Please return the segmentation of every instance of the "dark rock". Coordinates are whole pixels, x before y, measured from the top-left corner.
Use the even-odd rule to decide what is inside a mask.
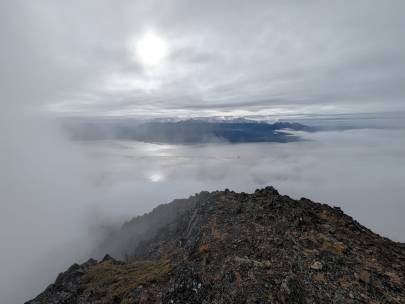
[[[135,219],[124,225],[122,231],[113,235],[118,238],[124,236],[122,240],[117,240],[104,248],[119,244],[120,251],[125,249],[126,262],[122,262],[108,255],[101,261],[90,260],[82,265],[73,265],[41,294],[27,304],[49,304],[156,303],[205,303],[373,303],[405,303],[405,245],[393,242],[374,233],[344,214],[342,210],[313,202],[307,199],[294,200],[286,196],[282,196],[271,186],[249,194],[230,191],[203,192],[186,200],[178,200],[157,208],[151,213]]]
[[[109,254],[106,254],[102,260],[103,262],[108,261],[115,261],[114,257],[113,259]]]

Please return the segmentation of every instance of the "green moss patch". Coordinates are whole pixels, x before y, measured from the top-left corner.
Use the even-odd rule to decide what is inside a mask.
[[[131,263],[123,264],[114,263],[114,261],[104,261],[91,267],[83,277],[84,287],[84,293],[96,294],[102,296],[106,296],[116,301],[120,302],[128,292],[139,286],[154,283],[164,282],[168,280],[168,275],[171,269],[170,261],[162,258],[161,260],[151,261],[140,261]]]

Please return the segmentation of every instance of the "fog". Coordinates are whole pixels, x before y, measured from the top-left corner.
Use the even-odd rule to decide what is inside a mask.
[[[169,145],[122,141],[98,141],[81,143],[83,147],[97,171],[98,183],[103,189],[109,189],[109,195],[99,205],[100,213],[123,220],[128,219],[128,215],[150,210],[155,204],[167,202],[174,198],[185,197],[202,190],[214,190],[228,188],[238,191],[252,192],[257,188],[272,184],[283,193],[296,198],[304,197],[342,207],[343,210],[378,233],[396,240],[404,241],[405,224],[402,219],[405,209],[403,202],[405,191],[403,184],[405,177],[405,142],[405,130],[375,129],[361,129],[334,132],[300,133],[305,141],[283,144],[276,143],[238,144],[216,143],[201,145]],[[117,195],[126,198],[116,200]],[[115,207],[111,209],[112,202]]]
[[[51,42],[58,35],[51,35],[51,29],[40,26],[30,12],[24,9],[16,2],[3,4],[9,8],[1,10],[1,28],[0,32],[3,42],[0,54],[0,108],[0,268],[0,303],[14,304],[22,303],[37,293],[55,278],[56,274],[74,261],[84,258],[91,246],[89,242],[88,216],[91,203],[91,185],[88,181],[85,160],[75,145],[67,141],[52,118],[41,110],[49,100],[54,100],[61,91],[80,87],[80,82],[84,79],[83,75],[73,77],[77,65],[72,63],[70,69],[61,68],[59,55],[64,47]],[[46,40],[48,47],[40,50]],[[43,20],[51,18],[44,13]]]
[[[0,193],[1,197],[0,228],[0,265],[2,270],[0,274],[0,303],[21,303],[54,279],[56,274],[76,260],[80,261],[87,253],[89,239],[83,240],[84,236],[89,233],[86,220],[90,203],[90,188],[86,180],[82,157],[75,147],[63,139],[51,122],[24,111],[16,112],[10,109],[1,114]]]
[[[243,144],[213,143],[202,145],[164,145],[117,141],[71,142],[59,125],[58,116],[71,117],[182,118],[201,116],[251,117],[264,120],[284,116],[354,114],[369,112],[398,112],[404,110],[405,43],[403,37],[404,1],[309,2],[293,1],[215,1],[193,2],[181,0],[161,1],[23,1],[3,1],[0,15],[0,197],[0,304],[18,304],[35,296],[71,263],[84,261],[97,243],[111,228],[162,203],[200,191],[227,188],[239,191],[252,191],[259,186],[272,185],[295,198],[303,196],[337,205],[375,231],[396,240],[402,240],[405,189],[404,132],[401,128],[370,129],[301,134],[307,141],[284,144]],[[168,54],[160,65],[149,67],[134,51],[134,46],[151,30],[167,44]],[[403,127],[404,116],[397,125]]]
[[[304,197],[338,206],[363,224],[380,234],[404,242],[405,225],[402,219],[405,209],[403,202],[405,173],[405,129],[364,129],[307,133],[298,133],[305,141],[286,143],[233,144],[216,142],[198,145],[172,145],[110,140],[76,142],[68,141],[53,120],[24,111],[15,116],[11,109],[2,121],[10,132],[1,132],[3,151],[1,155],[0,191],[1,195],[0,232],[1,249],[0,298],[1,303],[20,303],[34,296],[54,280],[57,274],[72,263],[84,261],[110,227],[117,227],[132,217],[149,211],[157,205],[204,190],[213,190],[229,188],[236,191],[251,192],[258,188],[273,184],[281,193],[297,198]]]

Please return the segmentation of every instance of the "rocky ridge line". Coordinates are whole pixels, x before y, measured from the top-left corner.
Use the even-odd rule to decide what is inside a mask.
[[[378,235],[361,225],[339,209],[305,199],[295,200],[279,194],[273,187],[267,187],[250,194],[229,191],[203,192],[182,202],[183,209],[174,216],[172,221],[133,245],[127,262],[119,261],[109,256],[98,262],[91,260],[82,265],[73,265],[42,293],[27,304],[43,304],[79,303],[83,304],[122,303],[294,303],[405,303],[405,246]]]

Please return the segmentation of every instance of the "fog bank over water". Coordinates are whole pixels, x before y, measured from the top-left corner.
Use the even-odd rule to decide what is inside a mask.
[[[363,129],[343,131],[310,133],[300,133],[307,141],[282,144],[276,143],[236,144],[218,143],[199,145],[172,145],[154,144],[126,141],[97,141],[80,143],[89,156],[89,160],[97,170],[92,173],[99,187],[106,190],[106,194],[98,205],[100,217],[110,221],[127,220],[130,216],[151,210],[156,205],[203,190],[214,190],[228,188],[237,191],[250,192],[259,187],[273,185],[283,193],[296,198],[304,196],[316,201],[326,202],[341,207],[346,212],[376,232],[396,240],[405,241],[403,234],[405,227],[402,217],[405,211],[403,182],[405,178],[405,153],[405,130],[390,130]]]

